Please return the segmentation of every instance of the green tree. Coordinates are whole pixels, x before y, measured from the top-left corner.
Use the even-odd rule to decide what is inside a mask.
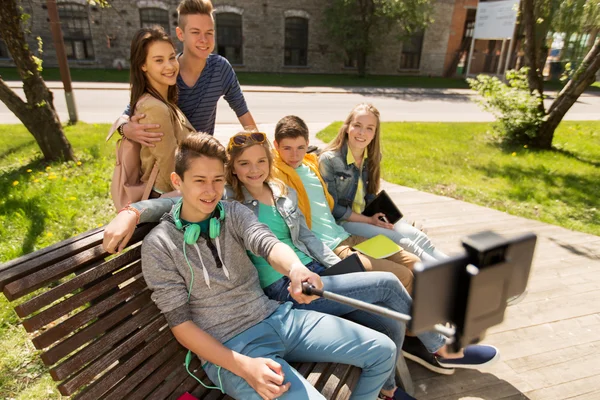
[[[388,34],[391,30],[396,29],[400,32],[398,39],[402,40],[414,33],[424,29],[431,21],[431,0],[332,0],[325,14],[329,32],[334,41],[346,52],[355,56],[359,76],[364,77],[366,73],[366,66],[368,57],[381,42],[381,38]]]
[[[524,144],[543,149],[550,149],[556,129],[568,111],[581,95],[595,80],[595,76],[600,68],[600,39],[597,34],[600,23],[600,2],[596,0],[522,0],[520,8],[520,23],[524,29],[524,68],[518,72],[508,70],[505,83],[494,77],[479,76],[475,79],[468,79],[470,86],[479,92],[485,109],[491,111],[497,116],[503,139],[508,142]],[[576,51],[567,52],[567,57],[578,65],[568,82],[546,110],[543,100],[544,82],[542,74],[549,48],[548,44],[555,32],[566,33],[565,50],[569,47],[569,38],[576,34],[578,46],[582,44],[583,34],[590,35],[584,48],[587,53],[581,62]]]
[[[19,0],[3,0],[0,9],[0,35],[6,44],[22,80],[26,101],[22,100],[0,77],[0,98],[6,105],[22,122],[34,137],[46,161],[64,160],[74,160],[73,150],[63,131],[61,123],[53,103],[53,94],[47,87],[41,76],[41,60],[34,56],[27,43],[25,36],[25,24],[29,16],[24,13]]]
[[[543,96],[543,85],[541,48],[545,48],[545,39],[551,26],[548,21],[563,15],[561,22],[556,24],[555,28],[563,29],[567,26],[593,30],[598,18],[596,12],[600,5],[597,0],[587,0],[585,4],[577,3],[577,0],[572,0],[574,7],[569,11],[574,15],[578,14],[578,19],[566,18],[565,14],[569,14],[568,10],[560,11],[560,5],[551,0],[536,2],[532,0],[523,0],[522,9],[522,21],[525,33],[525,66],[529,68],[527,74],[529,89],[531,93],[538,93]],[[544,105],[540,100],[538,108],[544,116],[536,135],[531,138],[531,145],[539,148],[548,149],[552,147],[554,132],[567,112],[580,96],[595,80],[595,76],[600,67],[600,40],[597,36],[597,24],[594,33],[593,45],[575,71],[572,77],[546,111]],[[590,14],[586,14],[582,10],[587,10]],[[546,7],[540,7],[541,2]],[[589,20],[590,15],[593,19]]]

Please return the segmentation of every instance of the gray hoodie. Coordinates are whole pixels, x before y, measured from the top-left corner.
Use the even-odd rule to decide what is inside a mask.
[[[142,267],[144,278],[152,292],[152,299],[165,316],[171,327],[190,320],[222,343],[253,326],[269,316],[279,306],[278,302],[268,299],[261,289],[256,269],[246,254],[246,249],[266,259],[274,245],[279,242],[266,225],[259,223],[254,214],[245,206],[236,202],[222,202],[225,212],[218,239],[213,240],[213,244],[220,250],[218,255],[225,267],[217,269],[217,263],[204,237],[200,237],[195,245],[184,245],[183,232],[176,228],[173,221],[172,211],[161,219],[161,223],[148,234],[142,244]],[[193,269],[193,286],[188,302],[188,291],[192,282],[192,275],[187,260]]]

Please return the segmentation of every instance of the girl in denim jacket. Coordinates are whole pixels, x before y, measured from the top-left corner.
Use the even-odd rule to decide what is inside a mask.
[[[362,215],[366,205],[375,198],[380,186],[380,169],[381,163],[379,111],[372,104],[362,103],[354,108],[344,122],[337,135],[319,158],[319,169],[335,204],[332,212],[337,221],[351,234],[370,238],[382,234],[394,241],[406,250],[418,256],[424,261],[429,261],[446,258],[445,254],[436,249],[426,234],[402,220],[393,225],[386,221],[384,213],[378,213],[370,217]]]

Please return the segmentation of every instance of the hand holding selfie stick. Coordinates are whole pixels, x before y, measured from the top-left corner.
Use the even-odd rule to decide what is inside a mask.
[[[414,269],[413,300],[410,316],[381,307],[315,288],[307,283],[303,283],[303,293],[322,297],[366,311],[389,317],[404,323],[415,333],[426,331],[436,331],[452,339],[450,345],[454,351],[479,341],[483,336],[486,329],[502,322],[509,298],[524,293],[527,284],[537,237],[530,233],[513,238],[507,239],[493,232],[487,231],[469,236],[463,239],[464,254],[429,263],[417,263]],[[454,326],[450,328],[445,326],[448,321]]]

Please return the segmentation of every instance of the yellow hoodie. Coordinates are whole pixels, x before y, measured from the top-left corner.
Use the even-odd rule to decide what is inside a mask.
[[[274,148],[273,153],[274,165],[273,172],[275,177],[283,181],[288,186],[294,189],[297,193],[298,201],[298,205],[305,217],[307,225],[311,230],[311,215],[310,202],[302,181],[294,169],[285,163],[281,158],[278,152]],[[333,199],[326,188],[325,184],[319,171],[318,164],[318,159],[315,154],[307,153],[303,159],[303,164],[309,167],[318,177],[322,185],[324,194],[331,210],[333,209],[334,203]]]

